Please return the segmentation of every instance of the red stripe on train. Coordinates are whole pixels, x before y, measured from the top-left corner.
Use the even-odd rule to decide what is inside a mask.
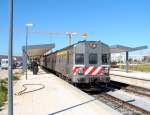
[[[85,66],[83,69],[83,73],[85,73],[89,67],[90,66]]]
[[[72,71],[73,75],[77,70],[79,67],[73,67]]]
[[[97,74],[100,75],[102,74],[103,68],[101,66],[101,68],[98,72]]]
[[[89,71],[88,75],[94,74],[93,73],[97,68],[95,65],[90,72]]]
[[[73,67],[72,70],[72,74],[75,75],[77,74],[80,69],[81,68],[82,73],[85,75],[102,75],[104,70],[105,72],[107,70],[108,75],[109,74],[110,68],[108,68],[97,66],[84,66],[86,67]]]

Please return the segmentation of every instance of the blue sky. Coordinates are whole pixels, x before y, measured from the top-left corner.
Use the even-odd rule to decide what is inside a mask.
[[[74,32],[87,32],[89,36],[88,36],[87,40],[100,40],[105,43],[111,45],[119,44],[134,47],[144,45],[148,45],[150,48],[150,0],[14,0],[14,55],[21,55],[21,48],[25,43],[25,23],[33,23],[33,27],[29,29],[53,32],[65,32],[69,31]],[[7,54],[7,50],[8,34],[6,30],[8,26],[8,0],[0,0],[0,54]],[[59,35],[49,35],[33,34],[29,34],[29,44],[56,43],[56,48],[54,49],[59,49],[64,47],[68,44],[68,40],[66,36],[62,35],[58,36]],[[74,36],[73,41],[74,43],[78,41],[84,39],[78,36]],[[150,52],[150,50],[145,50],[144,52]],[[20,29],[20,32],[16,31],[16,29]]]

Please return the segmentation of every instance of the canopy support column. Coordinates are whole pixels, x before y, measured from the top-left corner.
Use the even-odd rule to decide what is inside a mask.
[[[126,71],[128,74],[128,55],[129,55],[127,50],[126,53]]]

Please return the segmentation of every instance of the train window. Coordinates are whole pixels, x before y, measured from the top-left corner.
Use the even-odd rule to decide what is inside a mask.
[[[92,52],[89,56],[89,64],[97,64],[97,54],[93,53]]]
[[[75,64],[84,64],[84,54],[80,53],[76,53],[78,54],[75,54]]]
[[[107,54],[102,54],[102,64],[108,64]]]

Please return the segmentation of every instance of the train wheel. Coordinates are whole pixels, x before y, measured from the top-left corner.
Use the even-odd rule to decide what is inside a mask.
[[[67,76],[66,81],[71,84],[71,78],[70,80]]]
[[[76,88],[76,83],[72,83],[74,87],[75,86]]]
[[[79,84],[78,83],[74,83],[75,88],[76,87],[79,87]]]
[[[108,84],[106,82],[105,86],[108,87]]]

